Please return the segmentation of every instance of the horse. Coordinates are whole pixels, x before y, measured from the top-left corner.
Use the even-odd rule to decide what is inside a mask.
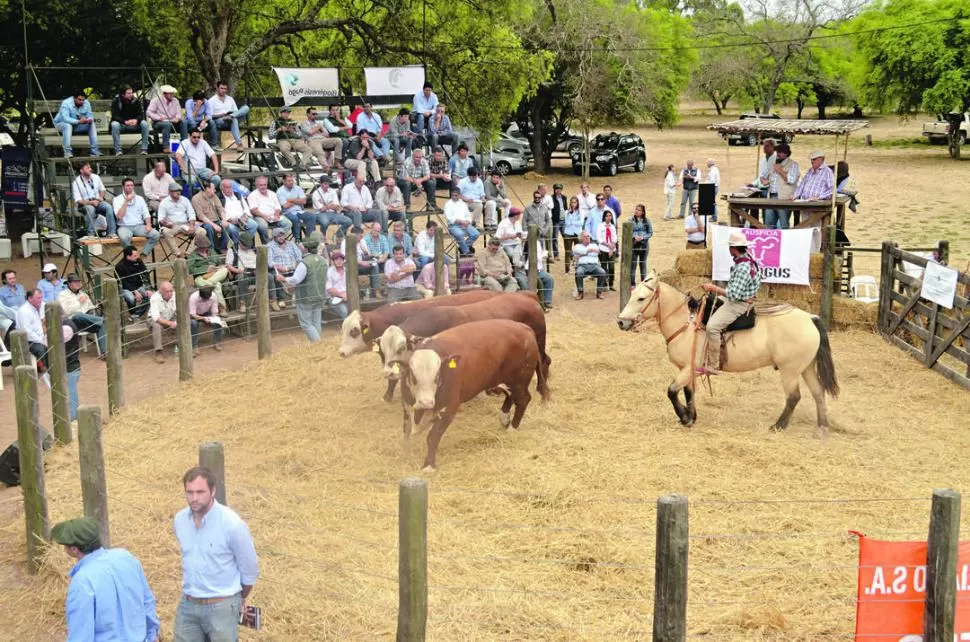
[[[839,390],[827,333],[819,318],[797,308],[786,306],[783,312],[758,315],[753,329],[726,333],[725,357],[721,369],[725,372],[746,372],[769,366],[779,371],[786,398],[785,408],[770,430],[779,432],[788,426],[792,413],[800,399],[799,376],[805,382],[815,401],[817,412],[817,437],[827,437],[828,427],[825,400],[826,393],[836,398]],[[668,358],[679,370],[666,393],[680,421],[685,426],[692,426],[697,417],[694,399],[695,368],[704,360],[707,333],[693,325],[688,305],[692,298],[670,285],[661,282],[653,271],[631,292],[631,298],[618,317],[619,328],[624,331],[635,330],[647,321],[654,320],[666,343]],[[686,405],[681,404],[678,395],[683,388]]]

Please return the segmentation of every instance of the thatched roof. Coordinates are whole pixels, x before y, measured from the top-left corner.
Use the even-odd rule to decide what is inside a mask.
[[[829,135],[846,134],[869,126],[869,122],[865,120],[834,120],[828,121],[784,119],[761,119],[749,118],[708,125],[708,129],[715,130],[722,134],[729,133],[739,134],[764,133],[782,133],[816,135]]]

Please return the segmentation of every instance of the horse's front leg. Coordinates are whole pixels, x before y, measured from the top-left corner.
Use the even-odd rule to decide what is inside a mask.
[[[694,408],[692,391],[688,393],[687,389],[690,379],[690,368],[688,367],[680,370],[674,380],[668,387],[667,394],[681,423],[686,426],[691,426],[696,418],[696,412]],[[679,399],[679,394],[682,389],[685,390],[685,395],[688,405],[684,406]]]

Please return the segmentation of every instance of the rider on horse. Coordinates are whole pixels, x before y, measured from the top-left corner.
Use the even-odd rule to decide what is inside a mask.
[[[747,255],[748,239],[740,232],[732,232],[728,239],[729,250],[734,261],[726,288],[722,288],[712,283],[707,283],[702,286],[706,292],[714,292],[726,298],[723,303],[711,316],[707,325],[707,353],[706,366],[697,369],[698,374],[707,375],[720,374],[720,353],[722,332],[739,317],[748,312],[760,287],[760,277],[757,262]]]

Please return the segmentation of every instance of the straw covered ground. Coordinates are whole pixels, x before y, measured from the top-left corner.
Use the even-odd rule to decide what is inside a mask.
[[[656,497],[671,491],[689,495],[691,524],[689,634],[720,641],[852,639],[857,548],[849,529],[892,540],[925,537],[933,487],[963,488],[970,476],[961,457],[970,447],[965,418],[970,414],[970,396],[868,332],[834,334],[834,355],[844,394],[829,406],[834,429],[826,442],[815,440],[813,404],[802,402],[787,433],[770,435],[767,429],[781,411],[782,395],[777,375],[769,370],[716,380],[714,397],[699,396],[699,423],[689,432],[678,426],[664,393],[672,372],[655,333],[627,334],[558,310],[549,316],[553,400],[531,405],[519,432],[506,432],[499,427],[497,399],[477,399],[466,405],[445,436],[430,487],[430,641],[650,639]],[[263,572],[250,602],[264,608],[263,640],[385,640],[393,637],[396,619],[397,481],[419,471],[424,452],[423,437],[401,442],[399,405],[383,403],[376,354],[340,361],[332,338],[316,346],[292,348],[246,368],[171,389],[168,394],[126,409],[106,427],[104,435],[113,543],[140,557],[159,602],[164,639],[169,641],[180,580],[179,553],[170,527],[173,514],[184,506],[179,476],[196,461],[199,442],[219,439],[226,447],[229,502],[251,526]],[[63,639],[63,597],[69,560],[55,547],[41,576],[8,583],[0,594],[5,640]],[[80,513],[76,447],[61,447],[48,458],[47,490],[54,522]],[[19,521],[3,529],[17,543],[11,555],[23,556],[23,524]]]

